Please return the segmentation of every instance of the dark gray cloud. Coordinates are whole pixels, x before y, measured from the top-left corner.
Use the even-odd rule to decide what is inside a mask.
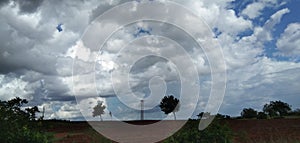
[[[11,0],[1,0],[0,3],[0,7],[4,5],[9,4],[7,3]]]
[[[43,0],[17,0],[18,5],[21,13],[32,13],[36,11],[43,2]]]
[[[10,2],[12,2],[16,4],[19,8],[19,11],[21,14],[32,13],[36,12],[37,10],[42,4],[44,0],[1,0],[0,3],[0,7],[6,5]]]

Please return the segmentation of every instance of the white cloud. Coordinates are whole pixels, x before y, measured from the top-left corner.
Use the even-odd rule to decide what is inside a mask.
[[[4,75],[0,74],[0,100],[9,100],[15,97],[25,98],[30,100],[32,97],[33,91],[28,89],[27,88],[27,87],[29,83],[17,77],[12,74],[8,75]]]
[[[174,45],[169,44],[147,47],[143,42],[129,45],[133,48],[126,52],[119,54],[120,49],[134,39],[133,33],[137,32],[137,26],[152,27],[151,33],[168,37],[182,45],[192,58],[191,62],[195,64],[202,79],[199,83],[201,90],[201,106],[197,110],[201,111],[205,104],[210,91],[211,85],[209,62],[204,52],[182,31],[172,25],[142,22],[137,24],[133,24],[120,30],[107,40],[107,44],[103,47],[102,52],[98,53],[100,47],[92,47],[95,49],[88,49],[86,44],[78,40],[86,27],[97,16],[113,6],[124,1],[101,1],[94,0],[82,2],[65,1],[59,3],[51,1],[46,1],[41,5],[36,13],[19,15],[17,7],[4,6],[0,10],[0,40],[2,44],[0,58],[0,65],[4,67],[0,69],[0,97],[4,100],[11,98],[3,95],[19,95],[23,97],[32,99],[35,103],[46,107],[46,118],[58,118],[75,119],[80,118],[79,108],[89,111],[89,119],[94,120],[91,116],[91,107],[99,100],[97,90],[104,96],[115,96],[110,77],[112,71],[124,69],[133,60],[144,53],[165,54],[177,60],[177,65],[181,65],[188,72],[192,68],[184,56],[174,49]],[[263,53],[265,42],[273,40],[272,32],[276,24],[280,24],[282,17],[291,11],[287,8],[280,10],[271,16],[264,26],[253,27],[252,20],[262,15],[262,9],[280,4],[276,1],[270,0],[261,1],[250,4],[239,14],[227,6],[232,0],[221,1],[217,0],[207,1],[177,1],[189,8],[199,16],[203,17],[210,27],[218,29],[221,33],[218,38],[223,50],[228,70],[228,78],[227,93],[223,111],[229,113],[240,112],[241,102],[258,107],[269,100],[281,98],[277,93],[284,93],[286,88],[293,92],[297,92],[299,78],[298,74],[299,63],[274,61],[264,57],[260,57]],[[143,96],[146,90],[149,90],[148,81],[154,76],[160,75],[172,89],[168,89],[166,93],[176,93],[178,86],[171,86],[178,78],[178,72],[174,63],[148,58],[140,63],[136,64],[130,74],[130,83],[135,94]],[[283,56],[299,56],[299,24],[295,23],[288,26],[277,42],[278,49]],[[92,40],[99,40],[111,28],[117,27],[120,22],[124,21],[123,16],[115,19],[109,19],[106,25],[99,25],[101,32],[98,37],[88,37]],[[202,29],[191,17],[187,17],[183,20],[177,19],[192,29]],[[77,106],[74,102],[73,85],[75,89],[75,95],[83,99]],[[64,25],[64,32],[57,32],[55,28],[61,21]],[[138,109],[140,104],[129,98],[126,102]],[[191,104],[182,106],[182,112],[188,112],[193,105],[191,98]],[[246,30],[253,32],[251,36],[236,36]],[[72,65],[75,58],[77,63],[74,72],[74,86],[72,77]],[[121,117],[125,119],[136,118],[136,114],[130,113]],[[162,95],[157,95],[149,101],[157,104]],[[206,51],[217,58],[215,50],[211,48]],[[20,77],[6,75],[10,72],[16,72]],[[153,87],[160,91],[161,84],[156,83]],[[48,91],[46,95],[41,96],[41,91]],[[94,66],[96,59],[96,74],[94,74]],[[45,81],[41,88],[40,80]],[[120,83],[126,78],[119,78]],[[171,14],[177,16],[180,12]],[[96,33],[100,31],[91,31]],[[148,106],[152,106],[150,102]]]
[[[281,35],[279,39],[277,41],[276,45],[279,51],[279,53],[277,53],[284,56],[295,57],[296,57],[300,55],[300,23],[292,23],[287,26],[287,27]]]
[[[261,12],[265,7],[266,6],[262,3],[260,2],[256,2],[252,3],[248,5],[247,6],[241,13],[243,15],[245,15],[251,19],[254,19],[260,16],[263,13]]]

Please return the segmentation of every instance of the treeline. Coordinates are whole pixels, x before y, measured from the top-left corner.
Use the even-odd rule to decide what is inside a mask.
[[[240,118],[251,119],[263,119],[280,118],[284,118],[290,116],[300,116],[300,109],[292,110],[290,105],[287,103],[283,102],[279,100],[280,101],[270,101],[270,103],[263,106],[262,111],[256,111],[255,109],[251,108],[245,108],[242,110]]]

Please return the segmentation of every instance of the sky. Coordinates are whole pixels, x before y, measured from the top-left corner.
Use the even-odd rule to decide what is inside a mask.
[[[155,10],[141,7],[146,1],[97,0],[57,1],[33,0],[29,1],[17,0],[1,0],[0,8],[0,100],[8,100],[17,96],[29,100],[28,106],[38,106],[41,111],[45,106],[45,119],[88,120],[99,120],[92,117],[92,108],[101,100],[107,107],[103,116],[104,120],[110,120],[109,112],[112,112],[114,119],[127,120],[134,120],[139,119],[140,100],[145,98],[145,119],[173,119],[173,115],[165,115],[158,106],[161,99],[164,95],[172,95],[183,100],[177,117],[181,119],[194,117],[206,108],[211,92],[218,94],[220,103],[219,113],[238,117],[243,108],[253,108],[261,112],[263,105],[271,101],[280,100],[292,105],[292,109],[300,108],[300,29],[299,0],[184,0],[168,1],[181,6],[198,18],[186,16],[181,10],[166,14],[172,15],[169,19],[176,21],[178,25],[171,24],[163,21],[136,21],[123,26],[123,22],[131,18],[129,14],[139,11],[140,15],[148,15],[154,17],[161,15]],[[199,45],[197,40],[186,31],[202,31],[202,34],[217,41],[206,45]],[[128,10],[112,12],[111,8],[128,3],[130,4]],[[218,86],[226,75],[226,81],[224,98],[222,94],[222,87],[213,88],[214,81]],[[105,39],[103,46],[97,45],[92,49],[87,41],[96,42]],[[165,0],[155,0],[148,3],[169,3]],[[214,43],[218,43],[222,54],[218,53],[218,49],[214,48]],[[56,28],[59,24],[63,24],[61,33]],[[98,17],[104,14],[108,16],[103,21]],[[219,68],[224,62],[226,69]],[[205,33],[208,28],[212,34]],[[186,29],[177,26],[185,25]],[[108,35],[110,31],[114,31],[112,35]],[[96,29],[90,28],[96,25]]]

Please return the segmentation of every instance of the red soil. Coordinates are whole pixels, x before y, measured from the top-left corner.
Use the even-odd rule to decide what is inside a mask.
[[[236,135],[235,140],[238,142],[259,142],[263,141],[270,142],[278,142],[282,141],[286,142],[299,141],[300,143],[300,119],[272,119],[266,120],[268,119],[264,120],[228,120],[226,121],[231,129],[235,132],[237,136]]]
[[[235,142],[276,142],[289,142],[300,141],[300,119],[280,119],[258,120],[243,120],[232,119],[228,120],[224,120],[228,125],[235,133],[235,139],[234,137]],[[95,142],[93,138],[87,130],[92,130],[88,123],[83,122],[81,123],[66,123],[66,125],[61,125],[55,126],[47,130],[49,132],[54,132],[54,138],[59,139],[56,143],[84,143]],[[100,124],[116,124],[113,122],[103,122]],[[132,124],[144,124],[140,120],[136,123],[132,122]],[[145,124],[148,124],[155,123],[152,121],[145,121]],[[114,126],[108,125],[112,128]]]

